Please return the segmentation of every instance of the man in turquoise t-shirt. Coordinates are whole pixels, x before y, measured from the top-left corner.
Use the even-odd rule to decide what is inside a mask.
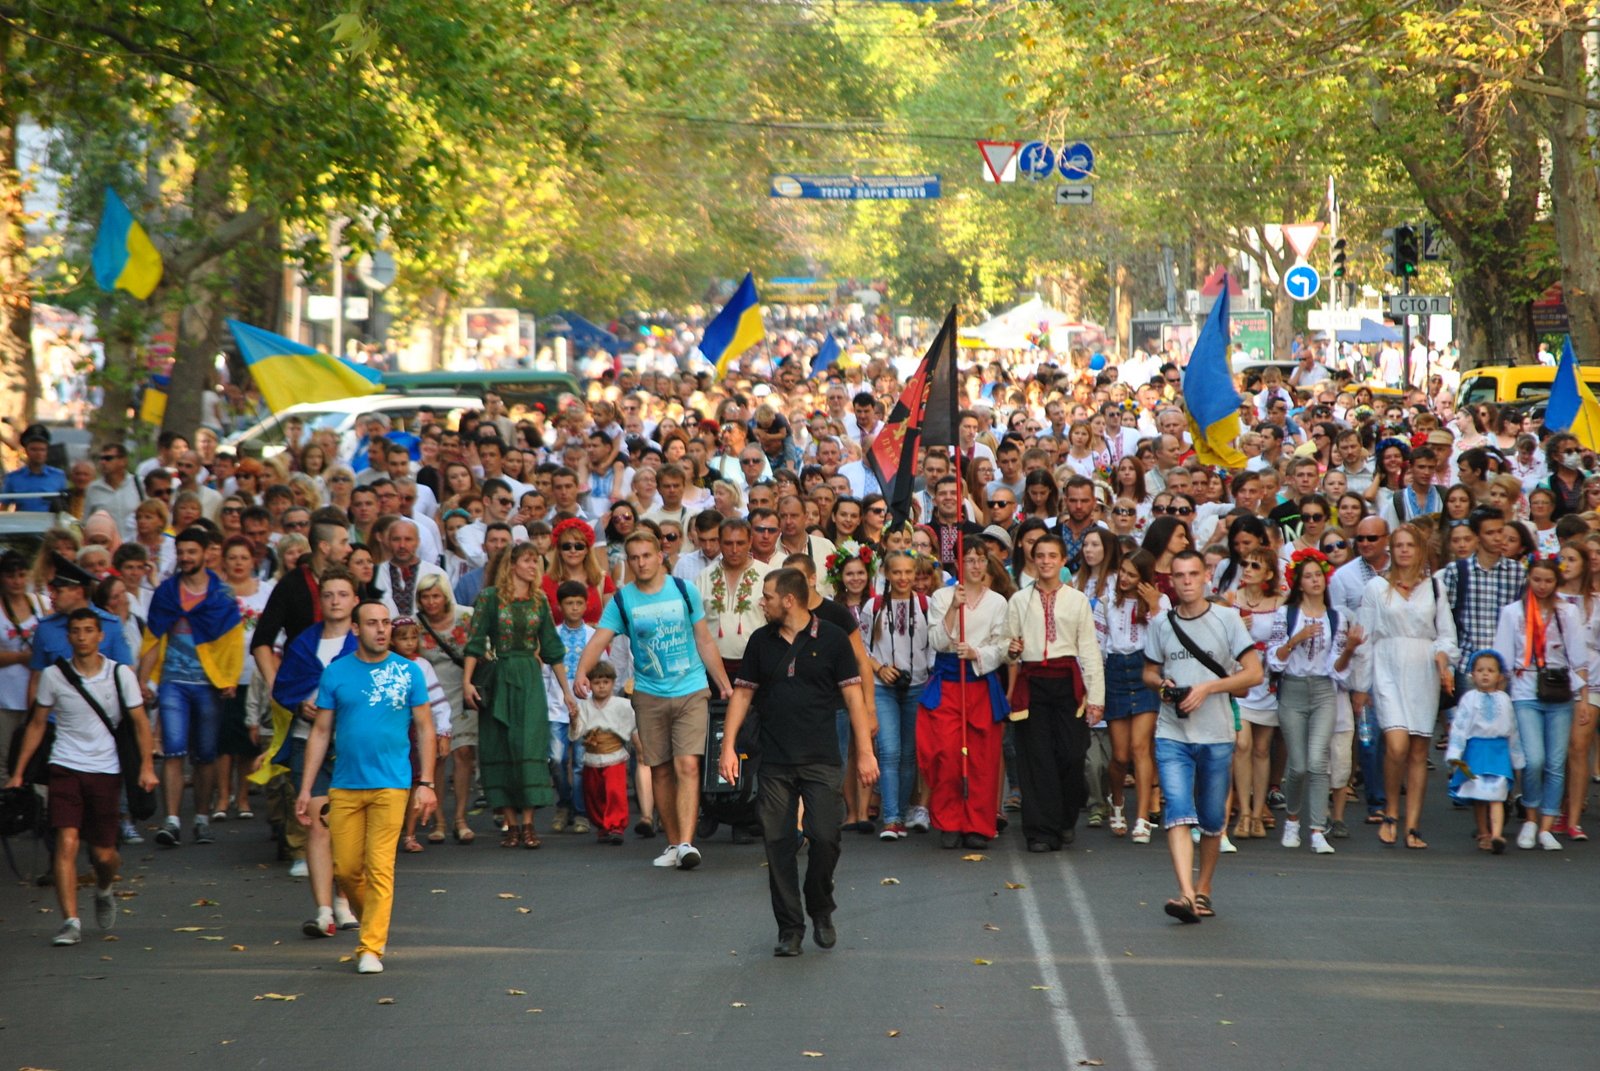
[[[590,691],[588,676],[617,634],[629,637],[634,667],[633,701],[641,747],[640,760],[650,768],[651,782],[669,846],[652,864],[664,868],[694,869],[702,857],[691,841],[698,813],[701,758],[705,751],[708,728],[708,672],[724,700],[732,691],[714,640],[705,621],[701,597],[694,587],[666,574],[657,537],[647,531],[637,531],[626,539],[626,555],[637,581],[622,588],[606,606],[597,629],[579,659],[573,688],[579,698],[588,698]]]
[[[408,789],[416,789],[412,805],[425,825],[437,806],[433,783],[435,752],[431,747],[418,747],[420,777],[412,783],[410,731],[414,725],[417,740],[432,740],[433,723],[426,682],[418,665],[389,651],[390,615],[382,602],[370,601],[359,604],[355,613],[358,644],[353,656],[336,660],[324,669],[316,698],[317,718],[306,746],[305,773],[296,809],[300,822],[311,825],[310,792],[331,741],[337,742],[327,819],[332,838],[334,876],[362,925],[356,955],[358,973],[381,973],[393,904],[395,849],[406,816]]]

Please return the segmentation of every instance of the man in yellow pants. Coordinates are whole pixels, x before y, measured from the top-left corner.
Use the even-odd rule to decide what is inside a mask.
[[[356,609],[357,647],[354,656],[335,660],[323,672],[316,699],[317,717],[306,746],[304,777],[295,808],[301,824],[311,825],[311,790],[331,742],[337,745],[326,820],[331,833],[334,877],[361,923],[355,963],[359,974],[382,973],[393,903],[395,859],[411,787],[420,822],[427,823],[437,805],[433,782],[435,750],[418,747],[420,775],[412,781],[410,731],[415,726],[417,740],[432,740],[433,724],[426,682],[418,666],[390,651],[390,615],[382,602],[362,602]]]

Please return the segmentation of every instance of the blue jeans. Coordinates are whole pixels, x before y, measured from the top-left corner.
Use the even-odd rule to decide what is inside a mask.
[[[1559,817],[1563,812],[1565,779],[1570,732],[1573,718],[1573,702],[1549,703],[1533,700],[1517,700],[1514,704],[1518,733],[1526,761],[1522,774],[1522,800],[1525,807],[1546,816]]]
[[[1163,826],[1168,829],[1181,825],[1198,825],[1203,836],[1221,836],[1226,826],[1226,805],[1234,747],[1232,742],[1217,744],[1194,744],[1156,737],[1154,754],[1163,800]]]
[[[920,689],[899,690],[878,682],[875,686],[878,731],[875,741],[875,750],[880,772],[879,791],[882,803],[882,818],[885,823],[903,820],[916,779],[916,722]]]
[[[190,753],[192,740],[193,762],[200,765],[212,764],[217,758],[221,721],[221,708],[217,691],[211,684],[163,680],[158,686],[158,705],[160,721],[160,753],[168,759],[183,757]]]
[[[570,723],[553,721],[549,723],[550,733],[550,766],[553,782],[557,795],[556,807],[568,809],[578,815],[586,815],[582,784],[584,749],[581,740],[570,738]],[[569,778],[567,766],[570,757],[572,772]]]

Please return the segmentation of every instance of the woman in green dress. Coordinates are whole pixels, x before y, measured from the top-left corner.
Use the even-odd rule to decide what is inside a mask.
[[[554,804],[555,796],[549,767],[550,747],[546,688],[541,664],[561,668],[551,675],[572,704],[564,670],[564,650],[547,600],[541,591],[542,565],[533,544],[523,543],[501,554],[493,573],[494,585],[483,590],[477,598],[462,671],[464,700],[479,710],[479,761],[482,784],[491,807],[499,811],[506,822],[501,847],[534,849],[542,845],[533,826],[534,807]],[[492,666],[492,675],[485,681],[480,667]]]

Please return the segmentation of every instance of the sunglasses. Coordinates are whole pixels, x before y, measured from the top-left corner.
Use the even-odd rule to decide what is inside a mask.
[[[661,537],[663,543],[675,543],[679,542],[681,537],[679,535],[670,533],[663,533]]]
[[[745,465],[758,465],[762,464],[762,459],[755,459],[747,458],[742,460],[741,463]]]
[[[587,544],[581,543],[563,543],[558,546],[561,551],[586,551],[588,548]]]
[[[353,482],[353,478],[348,476],[333,476],[328,478],[328,482],[335,483],[349,483]]]
[[[102,454],[98,460],[103,463],[108,463],[114,461],[123,459],[126,455],[116,454]]]
[[[1301,516],[1306,523],[1327,521],[1327,515],[1323,513],[1306,513]]]
[[[1008,508],[1016,504],[1008,500],[995,500],[991,499],[988,504],[992,508]]]
[[[870,515],[882,515],[888,512],[886,507],[880,506],[875,506],[870,508],[866,512]],[[1600,491],[1600,488],[1595,489]]]
[[[160,497],[162,498],[171,497],[172,491],[169,487],[164,489],[160,489],[152,490],[147,493],[153,497]]]
[[[780,528],[773,526],[761,526],[759,527],[753,527],[752,531],[757,534],[761,534],[765,535],[778,533]]]
[[[1323,544],[1321,548],[1324,552],[1348,549],[1349,543],[1344,540],[1335,540]]]
[[[1357,543],[1370,543],[1382,541],[1386,537],[1375,535],[1356,535],[1354,538]]]
[[[510,507],[516,504],[512,497],[496,497],[493,501],[497,504],[506,507]]]
[[[224,515],[232,514],[236,515],[242,513],[242,507],[223,507],[220,512]]]
[[[1194,512],[1193,507],[1181,506],[1183,507],[1166,506],[1153,508],[1152,513],[1170,516],[1191,516]]]
[[[1137,512],[1136,509],[1127,507],[1115,507],[1112,511],[1113,515],[1126,517],[1129,516],[1135,516]]]

